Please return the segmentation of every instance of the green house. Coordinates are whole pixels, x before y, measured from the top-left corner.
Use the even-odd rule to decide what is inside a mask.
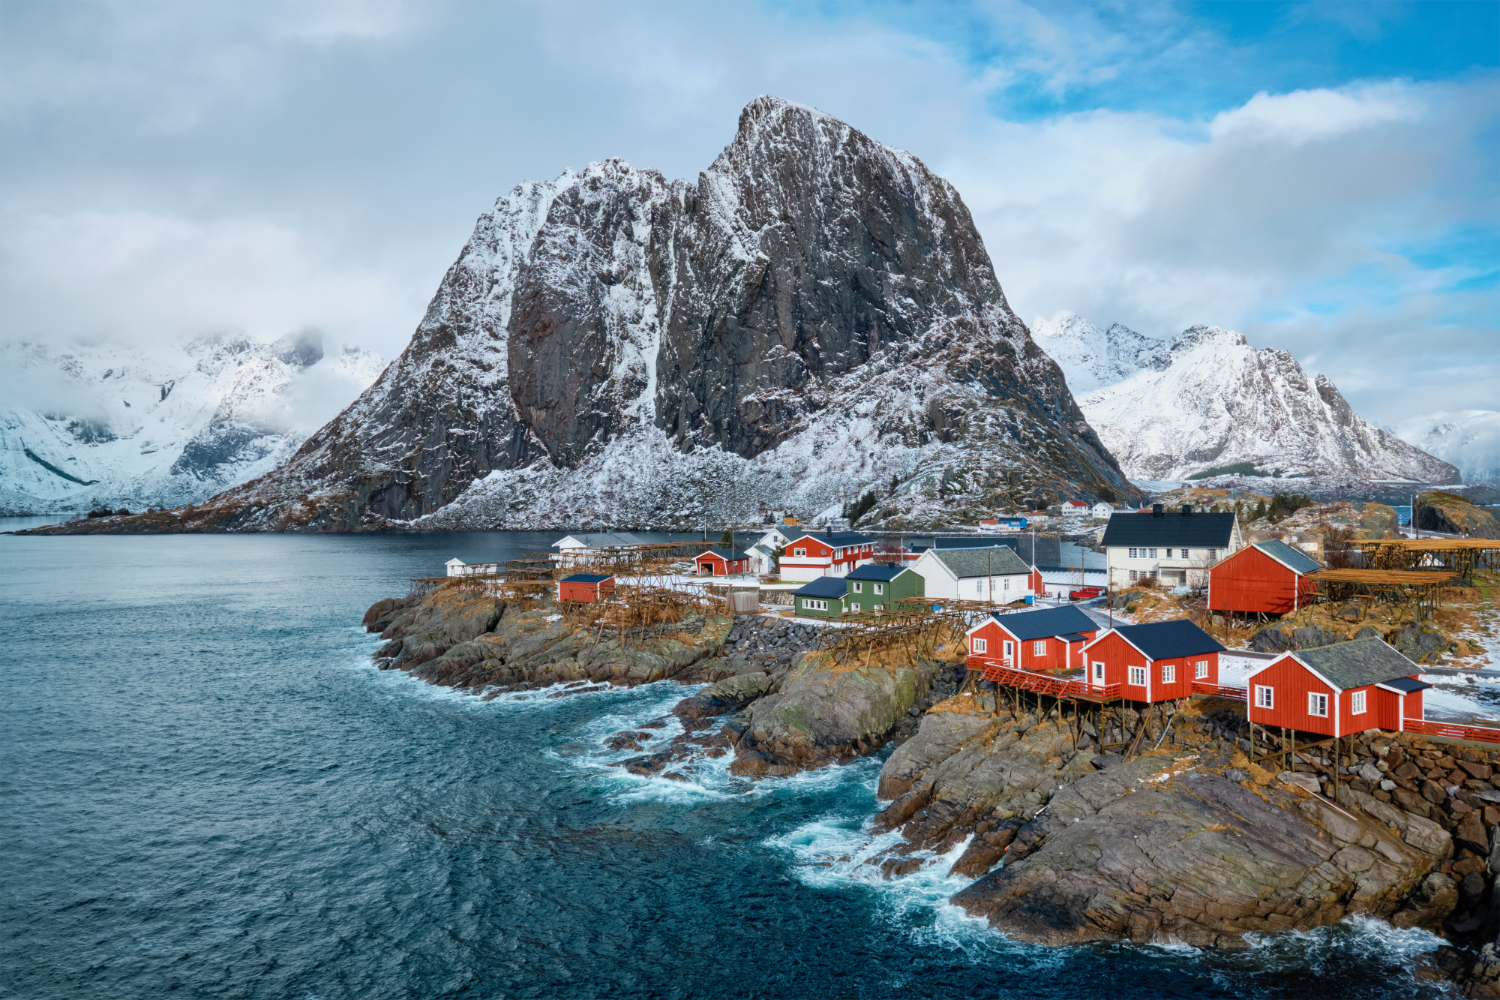
[[[843,611],[842,599],[845,593],[845,578],[824,576],[811,581],[801,588],[793,592],[795,613],[800,616],[826,618],[837,618]]]
[[[896,601],[905,598],[926,596],[924,578],[909,567],[871,563],[858,567],[844,578],[845,590],[842,601],[844,613],[867,612],[884,609]]]

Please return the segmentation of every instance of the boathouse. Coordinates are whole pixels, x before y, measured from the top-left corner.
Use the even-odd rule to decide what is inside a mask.
[[[1122,698],[1132,701],[1150,703],[1186,698],[1192,694],[1194,682],[1218,685],[1219,654],[1226,649],[1202,629],[1185,618],[1160,622],[1120,626],[1107,630],[1081,648],[1087,665],[1089,687],[1119,684]]]
[[[824,576],[814,580],[793,592],[795,614],[800,616],[830,618],[839,616],[843,610],[842,602],[846,591],[846,580],[841,577]]]
[[[1279,540],[1268,540],[1249,545],[1213,566],[1209,573],[1208,607],[1212,611],[1251,614],[1292,614],[1305,604],[1318,587],[1310,575],[1324,568],[1304,551]]]
[[[698,575],[717,575],[722,576],[742,574],[750,570],[751,557],[747,552],[734,548],[712,548],[695,557],[695,567]]]
[[[1423,691],[1430,686],[1416,679],[1422,669],[1380,638],[1371,637],[1286,654],[1249,674],[1247,720],[1256,724],[1337,737],[1375,729],[1404,732],[1406,721],[1423,719]]]
[[[578,573],[561,579],[558,583],[558,602],[593,602],[601,600],[615,591],[615,576],[609,575]]]
[[[972,655],[998,658],[1007,666],[1035,672],[1062,670],[1083,664],[1082,647],[1097,636],[1100,628],[1087,614],[1072,605],[1058,608],[1001,614],[994,613],[968,630],[969,651]]]

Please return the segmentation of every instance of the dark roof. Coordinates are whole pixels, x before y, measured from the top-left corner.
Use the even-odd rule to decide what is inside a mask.
[[[978,577],[1022,574],[1030,572],[1030,567],[1010,548],[1003,545],[981,549],[968,548],[947,550],[935,549],[929,550],[931,556],[942,562],[959,579]]]
[[[1254,547],[1286,566],[1299,575],[1306,575],[1324,569],[1322,565],[1302,550],[1289,545],[1279,540],[1269,540],[1255,543]]]
[[[1057,636],[1058,639],[1067,643],[1082,642],[1087,641],[1087,637],[1078,633],[1071,633],[1063,635]]]
[[[1370,637],[1307,650],[1296,651],[1294,655],[1342,690],[1383,683],[1418,674],[1422,669],[1380,638]]]
[[[1136,625],[1118,626],[1115,630],[1123,637],[1152,660],[1218,652],[1226,649],[1211,636],[1187,618],[1167,621]]]
[[[793,593],[798,596],[821,598],[842,598],[845,594],[845,583],[843,578],[824,576],[812,581]]]
[[[749,558],[748,553],[738,549],[727,549],[715,547],[700,554],[699,559],[704,555],[715,555],[730,561],[741,560]]]
[[[992,537],[962,536],[958,537],[934,537],[932,548],[944,550],[983,548],[992,548],[1004,546],[1015,548],[1018,544],[1017,539],[1005,540]]]
[[[1097,631],[1099,626],[1078,608],[1071,606],[1003,614],[992,614],[992,618],[998,622],[1021,641],[1026,641],[1087,631]]]
[[[1410,677],[1403,677],[1380,683],[1387,687],[1396,689],[1405,693],[1411,693],[1432,687],[1433,686]]]
[[[1156,517],[1150,511],[1139,513],[1117,513],[1112,515],[1107,524],[1102,541],[1103,547],[1137,546],[1172,546],[1226,548],[1230,545],[1235,519],[1234,513],[1208,513],[1196,512],[1185,516],[1179,511],[1168,511],[1163,517]]]
[[[856,531],[845,531],[841,532],[825,532],[820,534],[815,532],[806,533],[793,540],[792,545],[804,538],[811,538],[833,547],[847,547],[873,543],[874,539]]]
[[[904,566],[870,563],[858,567],[847,575],[846,579],[888,582],[909,569],[909,567]]]
[[[612,575],[588,574],[580,573],[564,577],[561,582],[588,583],[599,583],[607,580],[612,579]]]

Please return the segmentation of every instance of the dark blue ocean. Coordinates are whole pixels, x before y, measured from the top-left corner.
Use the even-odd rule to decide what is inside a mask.
[[[622,774],[602,739],[660,716],[688,691],[673,684],[563,698],[509,697],[484,703],[370,667],[377,640],[358,628],[363,609],[455,556],[480,562],[540,548],[557,536],[461,535],[0,538],[0,995],[7,998],[340,997],[832,997],[1435,996],[1441,991],[1412,977],[1412,959],[1436,940],[1367,921],[1265,940],[1244,952],[1217,955],[1182,947],[1106,947],[1052,950],[1013,944],[943,902],[959,886],[935,870],[887,883],[861,862],[883,844],[866,835],[879,759],[753,785],[729,777],[726,760],[697,762],[687,784]]]

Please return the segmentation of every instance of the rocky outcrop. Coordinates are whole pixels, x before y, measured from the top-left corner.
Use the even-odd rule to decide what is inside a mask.
[[[1491,511],[1481,508],[1465,497],[1444,491],[1429,491],[1418,496],[1416,502],[1417,522],[1420,529],[1479,538],[1500,538],[1500,522]]]
[[[203,504],[138,524],[141,530],[359,530],[429,518],[420,526],[612,525],[731,520],[766,505],[815,513],[846,494],[897,479],[906,485],[889,499],[890,517],[995,504],[997,490],[1136,496],[1074,402],[1060,371],[1009,307],[969,212],[955,189],[916,159],[810,108],[763,96],[744,107],[734,139],[695,181],[668,181],[658,173],[611,159],[543,183],[523,183],[485,214],[444,278],[406,350],[354,404],[308,439],[285,467]]]
[[[988,716],[954,711],[934,712],[923,715],[917,733],[895,749],[882,767],[877,792],[879,799],[888,800],[904,795],[930,767],[949,758],[993,721]]]

